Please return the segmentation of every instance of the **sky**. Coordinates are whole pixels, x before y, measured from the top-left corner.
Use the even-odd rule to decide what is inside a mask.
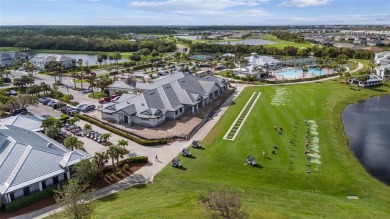
[[[323,25],[339,24],[390,25],[390,0],[0,0],[0,25],[310,25],[314,24]]]

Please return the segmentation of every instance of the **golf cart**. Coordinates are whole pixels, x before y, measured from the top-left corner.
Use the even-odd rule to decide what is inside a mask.
[[[247,159],[247,163],[252,166],[256,166],[256,162],[254,157],[252,156],[248,156]]]
[[[191,157],[192,155],[188,148],[184,148],[182,151],[182,155],[185,157]]]
[[[200,141],[194,140],[192,143],[192,147],[195,148],[202,148],[202,147],[199,142]]]
[[[172,166],[176,168],[181,168],[182,166],[182,165],[179,159],[178,158],[174,158],[172,161]]]

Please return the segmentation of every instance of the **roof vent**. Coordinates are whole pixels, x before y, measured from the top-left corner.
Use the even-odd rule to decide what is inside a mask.
[[[144,103],[141,103],[142,106],[145,106]]]
[[[52,148],[53,145],[50,141],[47,145],[48,148]]]
[[[152,92],[148,94],[153,95],[156,93]]]

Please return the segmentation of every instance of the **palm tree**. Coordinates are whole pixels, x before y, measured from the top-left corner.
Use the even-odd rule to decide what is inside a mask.
[[[89,83],[91,91],[92,91],[92,95],[94,98],[94,91],[93,89],[96,85],[96,77],[91,75],[90,76],[86,78],[86,81]]]
[[[102,140],[105,142],[107,142],[112,135],[110,134],[112,133],[103,133],[102,136]]]
[[[106,88],[113,83],[113,79],[111,78],[107,75],[106,76],[102,76],[98,82],[97,81],[97,85],[101,90],[101,94],[103,97],[103,93]]]
[[[84,132],[86,133],[90,130],[92,130],[92,126],[89,124],[85,124],[83,128]]]
[[[117,70],[117,68],[118,60],[122,58],[121,54],[119,54],[121,53],[117,51],[115,52],[111,55],[112,58],[115,62],[115,70]]]
[[[118,141],[118,146],[124,149],[126,145],[127,147],[128,145],[128,141],[123,139],[122,139]]]
[[[70,74],[73,79],[74,85],[74,89],[76,89],[76,79],[78,75],[78,73],[73,70],[74,69],[71,69]]]
[[[61,81],[62,77],[61,78],[61,74],[64,68],[61,63],[52,61],[49,62],[49,63],[45,65],[45,69],[48,71],[51,71],[54,78],[55,79],[55,83],[57,83],[57,76],[59,77],[59,81]]]
[[[45,82],[41,82],[40,85],[41,89],[44,93],[44,95],[47,95],[48,91],[52,90],[51,89],[51,87],[47,84]]]
[[[66,147],[70,147],[72,151],[76,148],[76,149],[80,149],[85,144],[82,141],[78,140],[78,138],[74,136],[70,136],[68,137],[64,140],[64,144]]]
[[[103,59],[101,55],[97,56],[97,61],[99,64],[101,68],[101,64],[103,61]]]
[[[69,120],[69,123],[73,125],[77,125],[77,121],[78,122],[81,120],[76,116],[72,118]]]
[[[31,63],[28,61],[24,63],[23,67],[24,67],[26,72],[30,75],[32,75],[35,68],[35,66]]]
[[[112,162],[112,166],[115,166],[115,159],[118,153],[118,149],[117,151],[118,148],[115,146],[110,146],[108,150],[107,151],[108,156],[111,158]]]
[[[109,157],[108,153],[104,152],[100,153],[99,152],[95,153],[95,154],[93,158],[93,162],[94,161],[99,171],[99,173],[101,173],[102,175],[104,168],[105,164],[108,163]]]

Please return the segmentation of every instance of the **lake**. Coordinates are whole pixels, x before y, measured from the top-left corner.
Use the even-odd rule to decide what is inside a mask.
[[[39,57],[51,55],[64,55],[70,57],[77,59],[75,60],[81,59],[85,62],[83,64],[85,67],[86,63],[87,60],[88,64],[89,65],[99,65],[99,63],[97,61],[97,55],[81,54],[61,54],[43,53],[27,53],[30,55],[28,56]],[[129,59],[121,59],[117,61],[120,63],[121,63],[129,61]],[[114,63],[114,60],[107,60],[107,64]],[[104,64],[104,63],[105,62],[101,63]]]
[[[349,139],[349,146],[357,158],[368,171],[376,178],[390,185],[390,105],[390,95],[378,97],[373,97],[357,103],[349,105],[346,107],[342,114],[342,121],[344,126],[344,130]]]
[[[201,39],[201,36],[197,35],[175,35],[175,37],[189,40],[194,40]]]
[[[214,42],[217,44],[227,44],[234,45],[238,44],[255,45],[262,45],[271,44],[275,44],[276,42],[268,40],[258,39],[247,39],[245,40],[228,41],[220,42]]]

